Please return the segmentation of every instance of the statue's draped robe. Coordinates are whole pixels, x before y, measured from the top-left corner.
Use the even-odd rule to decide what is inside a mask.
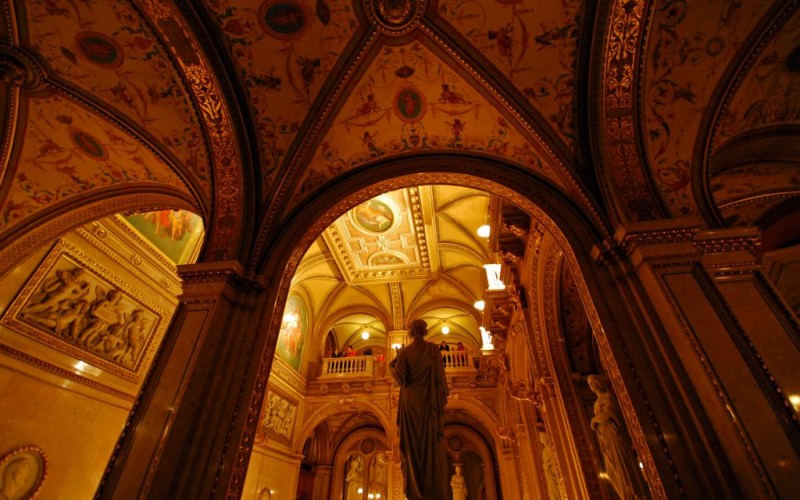
[[[438,347],[430,342],[416,341],[398,353],[392,372],[397,382],[401,386],[397,421],[400,433],[400,448],[405,486],[405,494],[408,500],[445,500],[448,476],[446,458],[442,442],[444,421],[444,412],[448,391],[443,362]]]

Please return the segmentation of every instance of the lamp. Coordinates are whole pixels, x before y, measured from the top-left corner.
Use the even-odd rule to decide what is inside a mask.
[[[449,334],[450,330],[448,326],[446,325],[441,328],[441,332],[445,335]]]
[[[477,229],[476,232],[478,236],[484,238],[488,238],[491,233],[491,228],[488,224],[484,224]]]
[[[370,335],[368,331],[367,330],[363,330],[361,334],[361,338],[364,340],[366,340],[370,338]]]

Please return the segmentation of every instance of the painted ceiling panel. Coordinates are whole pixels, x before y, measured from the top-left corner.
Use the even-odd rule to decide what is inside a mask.
[[[781,196],[767,196],[762,198],[756,198],[747,200],[722,207],[720,210],[728,225],[732,227],[747,227],[758,223],[762,216],[766,215],[771,210],[787,200],[787,197]]]
[[[563,187],[564,183],[548,164],[543,162],[535,144],[529,143],[507,118],[452,68],[418,41],[398,47],[384,47],[361,78],[330,127],[301,179],[293,197],[293,205],[328,180],[368,161],[392,155],[414,152],[450,150],[469,151],[503,157],[525,166]]]
[[[210,194],[211,178],[207,147],[199,121],[185,88],[166,52],[134,7],[125,1],[117,0],[98,2],[70,2],[56,3],[44,0],[33,0],[26,3],[25,11],[28,42],[52,68],[52,74],[102,101],[109,107],[127,117],[149,133],[181,161],[205,189]]]
[[[800,164],[787,162],[771,162],[740,166],[728,169],[712,178],[710,186],[711,191],[718,205],[725,205],[737,201],[753,197],[788,192],[800,192]]]
[[[773,125],[800,123],[800,47],[800,11],[798,11],[763,51],[760,57],[737,91],[735,96],[725,113],[716,132],[713,143],[714,150],[718,149],[725,141],[753,129]]]
[[[351,3],[345,0],[268,0],[257,2],[245,0],[206,0],[206,5],[212,12],[226,40],[253,108],[260,144],[263,180],[268,183],[283,159],[302,122],[330,72],[358,25]]]
[[[702,2],[689,2],[685,0],[660,0],[656,5],[644,64],[643,87],[643,107],[646,147],[652,175],[669,211],[676,216],[688,215],[696,212],[696,205],[692,194],[690,169],[693,150],[703,114],[720,77],[772,0],[754,0],[745,2],[726,0],[710,0]],[[709,23],[708,19],[716,19],[717,23]]]
[[[180,178],[159,158],[112,123],[65,98],[55,94],[48,97],[30,99],[22,147],[16,171],[9,173],[13,178],[0,220],[0,228],[4,229],[22,223],[35,213],[51,205],[98,189],[116,185],[141,183],[164,184],[189,194],[189,190]]]
[[[578,45],[580,40],[580,19],[583,14],[584,0],[498,0],[485,2],[454,0],[442,0],[437,11],[478,50],[498,68],[536,108],[571,149],[576,150],[574,115],[576,107],[576,82]]]

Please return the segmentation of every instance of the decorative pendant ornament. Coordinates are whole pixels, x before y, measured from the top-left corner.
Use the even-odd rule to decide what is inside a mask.
[[[422,15],[424,4],[424,0],[365,0],[373,22],[379,30],[386,34],[394,36],[399,36],[407,33],[414,27],[415,21]]]

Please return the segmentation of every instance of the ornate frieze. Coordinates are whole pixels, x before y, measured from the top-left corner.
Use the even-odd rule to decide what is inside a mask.
[[[126,379],[140,382],[165,328],[165,321],[171,314],[141,291],[134,288],[70,244],[60,240],[9,308],[0,323],[60,351]]]

